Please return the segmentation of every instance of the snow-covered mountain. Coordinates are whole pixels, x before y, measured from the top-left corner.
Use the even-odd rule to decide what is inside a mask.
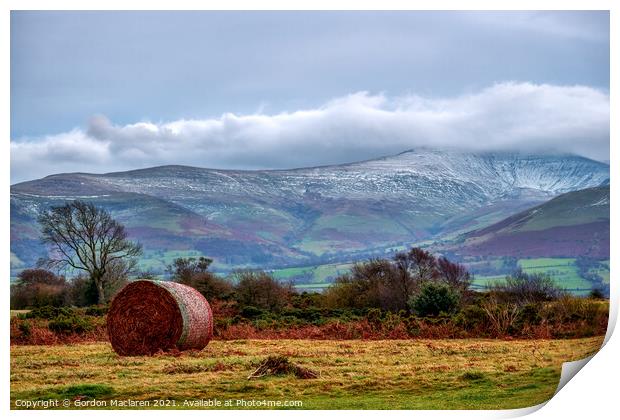
[[[163,261],[181,253],[202,253],[213,257],[220,266],[230,267],[244,265],[274,266],[327,260],[384,251],[392,247],[430,239],[447,237],[485,226],[563,193],[609,183],[609,165],[573,155],[525,155],[513,153],[470,153],[451,150],[415,149],[396,155],[358,163],[288,170],[238,171],[168,166],[99,175],[78,173],[53,175],[39,180],[21,183],[11,186],[11,243],[14,266],[30,264],[35,255],[41,252],[40,245],[34,246],[37,234],[34,219],[41,208],[77,198],[94,202],[107,208],[128,227],[130,233],[144,244],[147,257],[155,269]]]

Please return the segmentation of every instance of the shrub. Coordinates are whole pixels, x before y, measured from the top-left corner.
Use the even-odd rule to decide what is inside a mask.
[[[477,305],[467,305],[455,316],[454,321],[456,325],[466,330],[474,330],[483,327],[488,322],[488,318],[487,314],[484,309]]]
[[[413,282],[408,273],[400,272],[396,263],[383,259],[371,259],[371,260],[354,264],[350,273],[338,276],[333,284],[327,289],[325,301],[328,306],[334,308],[355,308],[359,309],[370,308],[376,308],[384,310],[393,310],[406,309],[408,296],[413,289]]]
[[[273,326],[273,321],[266,319],[258,319],[253,321],[253,325],[256,329],[260,330],[264,330],[269,328]]]
[[[94,305],[89,307],[84,311],[85,315],[92,316],[97,316],[97,317],[106,315],[108,311],[109,307],[106,305]]]
[[[325,307],[325,293],[311,292],[304,291],[300,294],[294,295],[292,298],[292,303],[294,307],[302,309],[311,308],[309,307],[316,308]]]
[[[530,326],[538,325],[542,322],[543,318],[542,313],[543,309],[543,305],[539,303],[530,303],[523,306],[520,310],[515,322],[515,327],[520,330],[524,327],[529,325]]]
[[[521,308],[520,306],[514,303],[500,303],[494,298],[490,298],[481,303],[481,307],[485,311],[489,321],[492,332],[498,336],[503,336],[509,334],[514,333],[514,329],[515,323],[519,316]]]
[[[591,299],[600,300],[605,299],[605,293],[599,288],[595,288],[590,291],[589,296]]]
[[[373,308],[367,311],[367,319],[370,324],[377,326],[381,324],[382,318],[382,313],[380,309],[377,308]]]
[[[558,287],[549,275],[540,273],[529,274],[519,269],[512,274],[506,277],[504,283],[498,283],[491,285],[490,289],[492,294],[498,297],[501,301],[516,303],[520,305],[531,303],[551,301],[559,298],[564,294],[562,289]]]
[[[70,316],[61,315],[54,319],[49,322],[48,327],[51,331],[61,334],[69,334],[74,333],[78,334],[86,332],[92,330],[93,326],[91,322],[87,319],[76,315]]]
[[[265,313],[262,309],[254,307],[255,306],[245,306],[241,309],[240,313],[244,318],[251,319],[256,318],[261,316]]]
[[[20,323],[19,322],[18,328],[23,337],[30,337],[30,336],[32,332],[32,327],[29,321],[24,321]]]
[[[334,282],[324,291],[325,296],[324,303],[326,307],[334,309],[343,308],[365,308],[365,299],[359,299],[360,291],[354,282],[350,274],[342,274],[336,278]]]
[[[485,379],[485,375],[483,372],[475,371],[470,371],[472,372],[467,372],[461,375],[461,379],[469,381],[479,381]]]
[[[608,310],[607,306],[596,301],[572,296],[566,296],[558,300],[547,305],[545,309],[545,316],[552,321],[558,323],[564,323],[582,321],[592,322],[601,316],[607,314]]]
[[[73,316],[77,314],[72,308],[64,307],[43,306],[32,310],[23,315],[23,318],[30,319],[35,319],[33,318],[50,320],[61,316]]]
[[[318,308],[312,307],[308,307],[303,309],[295,308],[286,308],[282,313],[283,316],[294,318],[298,320],[309,322],[313,323],[318,321],[326,315],[326,312]]]
[[[173,264],[168,266],[167,270],[172,280],[192,287],[201,293],[207,300],[220,299],[227,299],[233,290],[232,285],[227,281],[217,276],[208,270],[213,260],[202,255],[197,259],[192,257],[188,258],[178,258],[174,260]]]
[[[442,313],[451,314],[455,312],[458,308],[460,300],[459,294],[447,285],[439,283],[429,283],[424,284],[418,294],[413,296],[409,303],[412,310],[419,316],[436,316]]]

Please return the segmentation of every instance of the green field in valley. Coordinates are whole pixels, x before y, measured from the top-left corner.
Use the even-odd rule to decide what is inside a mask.
[[[561,287],[577,295],[585,295],[592,289],[592,284],[587,280],[580,276],[574,258],[537,258],[533,259],[521,259],[517,262],[526,273],[545,273],[550,275],[557,283]],[[491,284],[503,281],[506,275],[494,275],[490,276],[475,276],[473,286],[477,289],[482,289]],[[609,261],[602,261],[602,267],[595,271],[603,278],[604,282],[609,282]]]
[[[350,263],[340,263],[336,264],[330,264],[287,268],[272,270],[270,272],[276,279],[284,281],[293,280],[297,288],[312,289],[318,289],[326,287],[339,275],[348,272],[352,264]]]
[[[591,286],[590,282],[579,276],[577,268],[575,264],[575,259],[571,258],[540,258],[536,259],[531,259],[519,260],[519,263],[525,272],[532,273],[546,273],[552,276],[559,285],[569,290],[589,290]]]

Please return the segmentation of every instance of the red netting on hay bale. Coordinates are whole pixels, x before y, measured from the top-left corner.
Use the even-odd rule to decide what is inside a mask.
[[[165,351],[175,348],[180,350],[204,348],[213,336],[213,318],[211,309],[206,299],[193,288],[178,283],[147,280],[137,280],[124,287],[112,301],[107,317],[107,329],[109,338],[113,348],[119,355],[151,355],[161,350]]]

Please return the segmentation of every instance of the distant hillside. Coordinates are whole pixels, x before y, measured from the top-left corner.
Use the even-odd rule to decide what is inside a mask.
[[[11,262],[13,271],[33,264],[45,251],[38,239],[37,216],[42,209],[76,199],[91,201],[107,209],[128,228],[129,234],[144,245],[143,269],[160,270],[176,256],[204,254],[215,259],[215,268],[223,270],[248,266],[268,268],[351,260],[428,240],[451,237],[486,226],[562,193],[600,185],[609,179],[609,165],[572,155],[523,155],[512,153],[471,153],[423,149],[416,149],[393,156],[357,163],[291,170],[249,171],[216,170],[181,166],[168,166],[99,175],[78,173],[55,175],[11,186]]]
[[[464,235],[460,251],[466,255],[532,257],[570,257],[587,256],[600,259],[609,259],[610,209],[609,205],[610,193],[609,185],[599,187],[586,189],[561,195],[543,204],[522,212],[482,229]]]

